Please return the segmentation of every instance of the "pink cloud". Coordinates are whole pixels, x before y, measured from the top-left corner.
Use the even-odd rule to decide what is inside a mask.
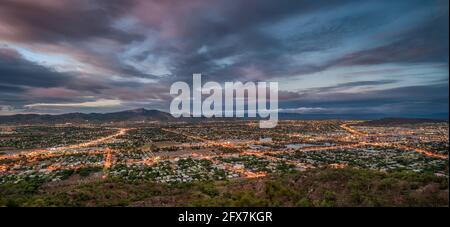
[[[79,95],[79,92],[72,90],[64,88],[57,87],[55,88],[34,88],[29,90],[28,93],[30,96],[39,97],[57,97],[55,98],[62,97],[74,97]]]

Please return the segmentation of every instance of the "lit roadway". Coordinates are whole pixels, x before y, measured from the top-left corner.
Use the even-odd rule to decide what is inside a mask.
[[[361,146],[370,145],[370,146],[385,147],[394,147],[402,150],[406,150],[413,151],[423,154],[423,155],[435,158],[440,158],[444,159],[448,158],[448,155],[440,154],[435,153],[421,148],[412,147],[404,145],[397,144],[384,142],[363,142],[365,141],[357,143]],[[385,136],[381,134],[371,135],[364,132],[361,132],[351,128],[346,124],[341,124],[340,127],[353,135],[360,137],[364,137],[362,139],[365,137],[372,137]]]
[[[67,149],[76,149],[88,147],[93,147],[97,145],[114,139],[119,136],[126,134],[129,129],[119,128],[116,133],[111,135],[99,138],[91,141],[78,144],[55,148],[56,149],[41,149],[32,151],[25,154],[21,154],[7,155],[0,156],[0,160],[5,159],[17,159],[23,162],[28,163],[32,163],[40,160],[45,159],[67,155],[74,154],[88,154],[92,155],[97,154],[105,154],[105,161],[104,168],[106,169],[111,166],[112,159],[112,155],[110,149],[100,149],[84,151],[70,152],[66,152]],[[8,164],[0,165],[0,172],[5,171],[6,167],[15,164],[12,162]],[[60,169],[63,167],[57,167],[52,165],[47,168],[53,170]],[[80,169],[84,166],[79,166]],[[77,169],[75,167],[70,167]]]
[[[152,157],[137,161],[127,160],[127,164],[135,164],[139,163],[147,165],[153,165],[162,160],[172,160],[177,157],[196,157],[209,160],[216,164],[220,164],[226,169],[232,172],[238,173],[245,178],[253,178],[266,176],[266,172],[253,172],[249,171],[244,168],[239,168],[232,164],[221,162],[214,158],[220,156],[225,157],[237,154],[252,155],[274,161],[281,161],[298,166],[305,164],[268,155],[293,152],[292,150],[282,150],[266,152],[262,152],[243,148],[243,146],[251,144],[257,144],[261,142],[253,140],[241,142],[220,142],[207,139],[194,135],[166,128],[162,128],[163,131],[179,134],[192,139],[203,142],[208,145],[237,148],[242,151],[235,153],[227,153],[223,154],[211,153],[187,152],[181,155],[165,157],[159,156],[151,152]],[[366,142],[366,138],[371,137],[385,136],[380,134],[370,134],[358,131],[350,127],[346,123],[339,126],[354,136],[363,141],[342,145],[306,147],[296,150],[300,152],[310,152],[328,150],[334,150],[354,148],[367,146],[384,147],[394,147],[403,150],[414,151],[430,157],[439,158],[448,158],[447,155],[433,153],[424,149],[397,144],[384,142]],[[88,147],[92,147],[116,138],[121,135],[125,135],[129,129],[121,128],[115,133],[111,135],[83,143],[57,148],[53,150],[46,149],[32,152],[25,155],[26,163],[28,163],[52,157],[62,156],[70,153],[62,152],[67,149],[74,149]],[[109,169],[113,164],[113,150],[102,148],[98,150],[83,151],[75,153],[100,154],[104,154],[103,169]],[[20,158],[16,155],[11,156],[0,156],[0,160],[7,158]],[[66,167],[49,166],[48,169],[61,169]],[[0,171],[5,170],[6,166],[0,166]],[[79,166],[67,168],[81,168],[84,166]]]
[[[363,141],[342,145],[320,146],[308,147],[299,149],[300,152],[310,152],[328,150],[337,150],[362,147],[366,146],[385,147],[394,147],[403,150],[414,151],[433,158],[447,158],[447,155],[437,154],[420,148],[410,147],[403,145],[382,142],[367,142]],[[242,145],[250,143],[260,143],[257,141],[250,141],[239,143],[219,142],[210,140],[197,136],[169,129],[161,129],[164,131],[179,134],[195,140],[201,141],[211,145],[216,145],[226,147],[230,147],[242,149]],[[269,154],[291,153],[291,150],[283,150],[267,152],[263,152],[252,150],[243,150],[237,154],[256,155],[254,156],[265,158],[274,161],[284,161],[289,164],[293,164],[297,166],[304,164],[294,161],[267,155]],[[346,123],[339,126],[354,136],[361,139],[365,140],[366,137],[381,137],[386,135],[376,134],[371,135],[367,133],[358,131],[349,127]],[[261,177],[265,176],[265,173],[254,173],[244,170],[235,168],[234,165],[226,164],[222,163],[226,169],[235,172],[237,172],[247,178]],[[225,157],[233,155],[237,153],[225,154],[200,154],[195,152],[181,156],[193,156],[202,158],[217,162],[212,158],[220,156]],[[153,158],[151,163],[155,163]]]

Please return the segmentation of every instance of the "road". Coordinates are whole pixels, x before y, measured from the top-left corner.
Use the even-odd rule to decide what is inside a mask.
[[[448,155],[434,153],[425,149],[398,144],[394,143],[382,142],[367,142],[364,141],[357,143],[361,146],[367,146],[367,145],[379,147],[390,147],[397,148],[403,150],[414,151],[422,154],[426,156],[436,158],[447,159]],[[366,133],[358,131],[349,127],[347,124],[341,124],[340,127],[355,136],[362,137],[370,137],[385,136],[383,135],[370,135]],[[362,138],[363,140],[366,138]]]
[[[68,149],[74,149],[88,147],[93,147],[99,144],[106,142],[115,138],[122,135],[126,134],[129,129],[123,128],[119,128],[116,133],[103,137],[86,142],[81,143],[73,145],[64,146],[51,149],[41,149],[30,151],[24,154],[20,153],[21,154],[14,154],[4,155],[0,156],[0,160],[3,159],[7,159],[16,158],[20,156],[24,156],[27,158],[32,158],[37,156],[41,156],[45,154],[47,154],[53,157],[54,156]]]
[[[283,161],[289,164],[299,165],[302,164],[295,161],[291,161],[270,156],[276,154],[294,152],[291,150],[282,150],[266,152],[262,152],[257,150],[245,149],[246,145],[260,142],[258,141],[232,142],[221,142],[207,139],[194,135],[188,133],[170,129],[162,128],[161,130],[172,133],[179,134],[197,141],[202,141],[208,146],[218,146],[238,148],[241,152],[220,154],[205,151],[205,152],[191,150],[179,153],[175,152],[168,155],[151,153],[151,157],[136,162],[135,164],[140,163],[148,165],[152,165],[162,160],[170,160],[177,157],[192,156],[198,157],[216,162],[219,161],[214,157],[224,156],[228,156],[236,154],[244,154],[253,155],[275,161]],[[339,126],[361,141],[340,145],[307,147],[296,150],[302,152],[310,152],[328,150],[336,150],[368,146],[381,147],[389,147],[396,148],[401,150],[414,151],[433,158],[448,158],[448,155],[438,154],[432,152],[421,148],[411,147],[400,144],[384,142],[370,142],[366,139],[385,135],[372,134],[373,135],[353,129],[347,124],[343,124]],[[116,133],[86,142],[78,144],[61,147],[54,149],[44,149],[25,154],[26,162],[33,162],[43,159],[67,154],[64,150],[88,147],[94,147],[100,144],[126,134],[129,129],[123,128],[118,128]],[[113,152],[108,149],[92,150],[80,151],[76,153],[100,154],[104,154],[103,169],[109,169],[113,164]],[[263,177],[267,174],[263,172],[252,172],[245,169],[238,168],[234,165],[225,163],[221,163],[227,170],[238,173],[245,178]],[[7,158],[15,158],[11,156],[0,156],[0,159]],[[4,169],[0,164],[0,171]],[[60,168],[53,165],[52,168]]]

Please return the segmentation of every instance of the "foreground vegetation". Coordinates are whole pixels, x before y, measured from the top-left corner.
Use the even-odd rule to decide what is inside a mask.
[[[66,184],[53,184],[35,180],[24,181],[16,184],[6,184],[0,185],[0,206],[448,206],[448,178],[410,172],[383,173],[375,171],[345,168],[347,169],[315,169],[304,172],[287,173],[282,175],[272,175],[266,178],[223,181],[211,181],[192,183],[158,184],[147,181],[128,181],[112,179],[101,180],[100,173],[92,173],[88,176],[76,173],[67,180]]]

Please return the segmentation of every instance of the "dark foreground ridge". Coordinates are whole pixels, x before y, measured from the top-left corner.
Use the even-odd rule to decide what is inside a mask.
[[[448,206],[448,179],[428,174],[409,172],[382,173],[377,171],[347,168],[341,169],[328,169],[314,169],[303,172],[294,172],[265,178],[224,181],[210,181],[194,183],[159,184],[146,181],[127,181],[110,178],[86,183],[82,179],[89,179],[89,174],[82,174],[77,182],[68,178],[67,182],[56,185],[31,180],[13,184],[0,185],[0,206],[154,206],[158,207],[167,206],[217,206],[221,207],[248,206],[299,206],[303,207],[320,206],[340,207],[355,206]]]

